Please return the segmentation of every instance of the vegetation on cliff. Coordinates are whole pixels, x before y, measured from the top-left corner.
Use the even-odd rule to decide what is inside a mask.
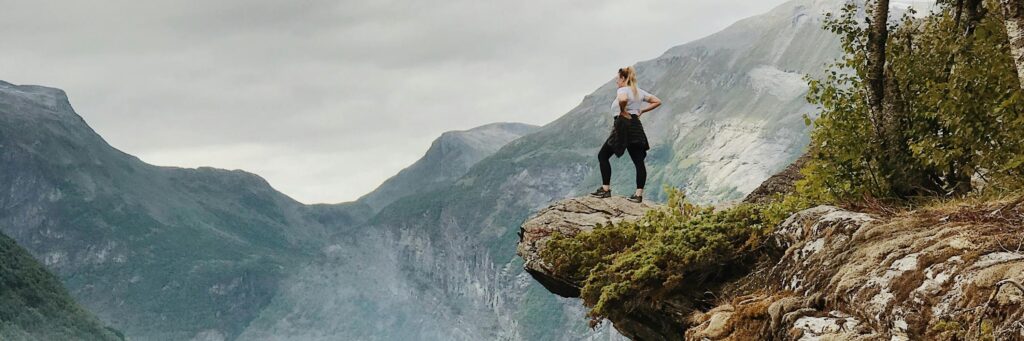
[[[55,276],[50,273],[29,254],[6,235],[0,234],[0,340],[120,340],[124,338],[119,332],[102,325],[103,324],[75,302]]]
[[[702,295],[703,291],[699,290],[742,274],[761,257],[764,237],[783,219],[798,210],[806,207],[807,203],[793,197],[777,202],[762,204],[745,203],[726,210],[717,210],[709,206],[698,206],[687,202],[684,194],[679,190],[667,189],[670,198],[666,208],[651,210],[641,219],[604,226],[570,237],[556,234],[541,253],[544,260],[555,267],[555,272],[569,275],[574,282],[583,283],[581,296],[586,306],[591,307],[589,314],[593,322],[631,311],[637,306],[651,304],[668,296],[683,295]]]

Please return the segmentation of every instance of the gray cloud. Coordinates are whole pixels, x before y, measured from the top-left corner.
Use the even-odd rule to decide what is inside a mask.
[[[277,188],[303,202],[339,202],[357,198],[420,156],[439,133],[500,121],[546,124],[572,108],[581,98],[611,78],[618,67],[654,57],[673,46],[710,34],[741,18],[765,12],[782,0],[504,1],[456,0],[440,2],[384,0],[370,1],[142,1],[110,0],[93,2],[0,0],[0,78],[14,83],[47,85],[66,89],[77,111],[111,144],[156,165],[235,167],[261,174]]]

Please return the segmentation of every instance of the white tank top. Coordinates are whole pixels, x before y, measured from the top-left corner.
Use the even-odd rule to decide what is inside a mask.
[[[618,94],[626,94],[628,99],[626,107],[626,111],[629,113],[638,115],[640,110],[643,108],[643,102],[644,104],[651,94],[642,89],[638,88],[637,95],[635,97],[631,87],[625,86],[627,87],[621,87],[617,89],[616,99],[613,100],[612,105],[613,114],[618,114],[620,110],[619,104],[617,98]]]

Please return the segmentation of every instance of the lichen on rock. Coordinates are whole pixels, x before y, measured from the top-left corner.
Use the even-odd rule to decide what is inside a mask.
[[[794,213],[768,236],[768,242],[782,252],[770,262],[762,262],[746,275],[726,285],[706,288],[719,299],[706,310],[697,305],[688,314],[663,308],[674,300],[671,296],[624,314],[627,318],[612,320],[618,330],[634,339],[743,340],[959,340],[981,338],[1004,340],[1024,339],[1024,292],[1009,284],[995,294],[996,287],[1005,281],[1024,282],[1024,204],[999,202],[935,206],[884,216],[862,213],[831,206],[820,206]],[[638,218],[650,207],[615,201],[584,198],[558,202],[524,223],[518,252],[526,261],[526,269],[551,291],[568,298],[578,296],[580,284],[557,272],[538,257],[552,233],[573,235],[611,221]]]
[[[823,304],[798,304],[770,316],[797,314],[797,318],[777,326],[769,318],[756,324],[757,317],[729,315],[725,323],[740,325],[755,325],[780,339],[805,340],[950,340],[975,339],[979,333],[997,339],[1020,339],[1024,334],[1020,324],[1024,311],[1020,304],[1023,293],[1015,289],[1006,289],[1003,298],[985,303],[999,280],[1024,280],[1024,254],[1017,244],[1006,250],[1008,243],[1019,243],[1024,237],[1021,207],[1000,207],[999,203],[949,208],[920,209],[891,217],[878,217],[822,205],[796,214],[779,227],[772,238],[787,250],[778,262],[754,271],[751,276],[765,276],[755,281],[767,284],[759,293],[758,300],[748,300],[732,310],[764,304],[775,305],[795,297],[821,297]],[[707,329],[716,330],[709,322],[722,310],[717,308],[697,315],[699,324],[691,328],[687,335],[705,335]],[[709,339],[718,340],[744,340],[746,336],[738,334]],[[981,331],[974,321],[983,321],[988,327]]]

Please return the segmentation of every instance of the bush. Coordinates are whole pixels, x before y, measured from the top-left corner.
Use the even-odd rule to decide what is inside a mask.
[[[764,237],[780,222],[794,212],[809,206],[806,201],[790,197],[771,204],[743,204],[724,210],[690,204],[680,190],[667,189],[669,200],[667,208],[648,212],[642,219],[597,228],[571,237],[555,234],[541,253],[543,259],[554,266],[556,272],[568,275],[572,280],[583,284],[581,294],[585,305],[591,308],[588,314],[595,322],[617,313],[628,312],[640,305],[671,295],[688,292],[704,292],[696,288],[736,275],[740,275],[762,255]]]

